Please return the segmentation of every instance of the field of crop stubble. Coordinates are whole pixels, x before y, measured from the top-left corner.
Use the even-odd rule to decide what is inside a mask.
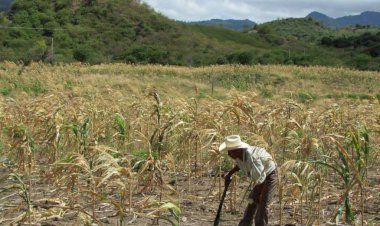
[[[217,147],[226,135],[239,134],[249,143],[267,148],[276,160],[280,171],[278,192],[272,205],[270,219],[271,225],[297,224],[318,225],[339,222],[343,224],[380,225],[380,171],[378,167],[380,142],[380,73],[352,71],[344,69],[316,67],[305,68],[292,66],[217,66],[198,68],[147,65],[143,66],[118,64],[93,66],[76,64],[51,66],[37,63],[26,66],[4,62],[0,66],[0,225],[150,225],[155,222],[161,225],[212,225],[223,188],[223,176],[234,164],[227,156],[218,154]],[[240,175],[235,175],[223,209],[221,225],[236,225],[242,214],[246,204],[244,196],[249,181]]]

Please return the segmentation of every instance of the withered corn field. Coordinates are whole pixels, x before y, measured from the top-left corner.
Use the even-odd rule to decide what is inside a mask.
[[[198,68],[150,65],[144,66],[118,64],[93,66],[76,64],[55,66],[36,63],[26,66],[5,62],[0,65],[0,225],[212,225],[224,186],[223,177],[234,164],[227,155],[218,153],[218,146],[226,135],[240,134],[247,143],[267,148],[278,164],[278,190],[270,209],[270,225],[380,225],[380,171],[379,167],[380,137],[380,73],[352,71],[337,68],[281,66],[217,66]],[[221,225],[237,225],[247,204],[246,195],[250,182],[240,173],[233,178],[222,212]]]

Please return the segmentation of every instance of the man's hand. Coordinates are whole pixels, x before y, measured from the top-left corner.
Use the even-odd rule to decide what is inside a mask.
[[[231,184],[230,183],[232,179],[232,177],[231,179],[232,175],[230,172],[225,176],[224,180],[225,178],[225,185]]]
[[[236,166],[231,170],[229,172],[225,177],[225,185],[229,185],[229,183],[230,183],[232,179],[231,178],[234,173],[240,170],[238,166]]]

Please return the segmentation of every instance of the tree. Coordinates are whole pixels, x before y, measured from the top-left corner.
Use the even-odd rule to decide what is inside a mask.
[[[374,57],[379,57],[380,55],[380,44],[378,44],[378,45],[371,48],[370,47],[370,51],[369,51],[371,56]]]
[[[321,40],[321,44],[327,46],[331,46],[333,43],[333,41],[331,37],[323,37]]]

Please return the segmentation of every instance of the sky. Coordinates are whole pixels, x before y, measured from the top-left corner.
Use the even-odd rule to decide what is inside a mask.
[[[183,21],[197,21],[213,19],[249,19],[257,23],[261,23],[278,19],[293,17],[304,17],[313,11],[317,11],[333,18],[350,15],[356,15],[366,11],[375,11],[380,12],[380,0],[142,0],[158,12],[172,19]]]

